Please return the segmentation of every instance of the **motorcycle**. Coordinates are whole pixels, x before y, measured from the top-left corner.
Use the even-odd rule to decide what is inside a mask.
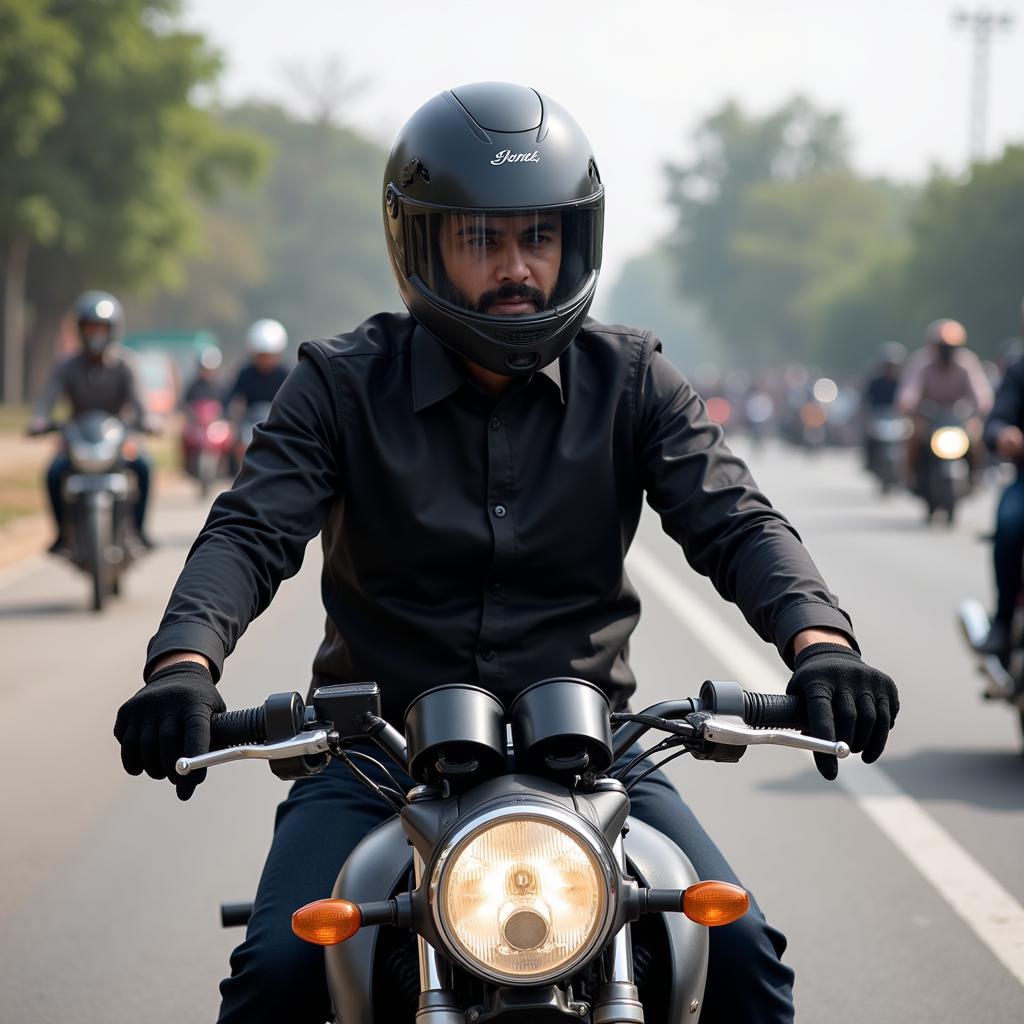
[[[122,576],[142,550],[135,533],[133,511],[137,496],[136,479],[125,465],[129,443],[126,426],[117,418],[104,412],[94,411],[82,415],[64,425],[51,424],[32,433],[39,435],[61,431],[73,471],[63,479],[64,517],[61,532],[68,542],[64,556],[91,578],[93,611],[101,611],[109,597],[120,594]]]
[[[198,481],[201,497],[206,498],[217,479],[227,474],[229,460],[233,444],[233,430],[223,415],[222,403],[214,399],[201,399],[189,403],[186,409],[186,419],[182,437],[182,458],[185,471]]]
[[[977,670],[986,679],[981,695],[984,700],[1002,702],[1016,712],[1021,730],[1024,736],[1024,609],[1019,604],[1012,628],[1012,636],[1017,639],[1010,652],[1003,656],[980,652],[976,648],[987,635],[990,627],[990,620],[981,603],[974,599],[964,599],[958,609],[958,621],[967,644],[977,661]]]
[[[957,504],[970,491],[970,471],[971,441],[966,427],[967,419],[956,406],[946,407],[922,401],[918,411],[924,425],[918,463],[915,493],[925,501],[928,521],[932,521],[937,511],[943,511],[950,526],[954,522]]]
[[[649,770],[629,776],[642,759],[688,753],[698,759],[735,763],[750,745],[771,744],[846,757],[849,746],[785,731],[804,724],[798,698],[745,692],[735,682],[705,682],[698,698],[667,701],[639,713],[612,712],[602,691],[584,680],[556,677],[529,686],[506,710],[491,693],[471,685],[445,685],[423,693],[406,709],[404,735],[381,718],[380,690],[374,682],[321,686],[307,708],[298,693],[273,695],[261,706],[214,716],[210,730],[217,750],[177,760],[178,774],[244,759],[269,759],[274,774],[287,780],[317,773],[336,757],[397,813],[365,837],[341,868],[331,895],[296,910],[291,921],[296,936],[325,948],[326,974],[336,1024],[532,1024],[570,1020],[604,1024],[678,1024],[699,1021],[707,970],[708,928],[733,922],[749,909],[746,890],[726,882],[699,880],[683,852],[657,830],[630,815],[629,791]],[[361,771],[368,741],[411,776],[414,788],[379,785]],[[666,737],[622,766],[621,760],[650,729]],[[245,924],[251,904],[222,905],[223,924]]]
[[[910,420],[891,407],[874,409],[869,414],[865,427],[867,459],[867,469],[878,481],[883,494],[888,494],[901,483],[906,462],[906,445],[912,433],[913,426]]]

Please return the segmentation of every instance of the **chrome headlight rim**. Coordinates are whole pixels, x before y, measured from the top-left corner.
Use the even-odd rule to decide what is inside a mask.
[[[110,470],[117,464],[120,456],[121,446],[119,441],[115,442],[107,439],[96,441],[74,441],[69,446],[68,452],[73,467],[84,473],[98,473]]]
[[[570,976],[602,949],[610,939],[617,915],[620,896],[619,871],[612,852],[603,835],[576,812],[539,803],[523,803],[476,813],[458,823],[439,846],[429,869],[429,901],[434,925],[448,955],[469,972],[493,984],[525,987],[541,985]],[[442,895],[448,871],[459,853],[482,832],[498,824],[525,820],[540,821],[580,840],[595,864],[599,881],[605,884],[606,896],[600,922],[593,935],[568,961],[549,971],[525,977],[504,972],[467,955],[452,937],[452,930],[444,919]],[[572,828],[567,828],[567,821],[572,821]]]

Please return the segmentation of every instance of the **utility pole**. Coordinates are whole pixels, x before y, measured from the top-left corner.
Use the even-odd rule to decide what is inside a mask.
[[[992,39],[995,34],[1008,32],[1013,26],[1015,17],[1009,12],[996,13],[988,8],[979,8],[972,11],[958,10],[952,15],[955,29],[968,31],[972,34],[973,48],[969,126],[970,155],[972,162],[983,159],[986,139],[990,51]]]

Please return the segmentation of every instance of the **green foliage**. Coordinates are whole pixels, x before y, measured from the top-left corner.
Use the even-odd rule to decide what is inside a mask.
[[[0,233],[5,228],[9,236],[25,237],[31,241],[50,242],[58,232],[58,214],[48,196],[31,174],[31,162],[47,132],[60,122],[63,112],[63,100],[75,81],[72,64],[78,51],[76,40],[68,26],[49,16],[36,0],[0,0],[0,138],[5,142],[0,148]]]
[[[672,362],[685,372],[692,372],[697,365],[708,363],[721,364],[724,355],[694,304],[684,301],[679,295],[674,281],[672,260],[666,245],[661,244],[626,263],[602,304],[602,316],[609,321],[652,330],[663,343],[664,350]]]
[[[940,316],[952,316],[966,324],[971,346],[984,355],[995,355],[1004,338],[1020,330],[1021,301],[1024,296],[1024,147],[1009,147],[999,160],[974,165],[969,181],[962,184],[940,175],[930,183],[912,220],[911,235],[914,247],[905,269],[910,314],[922,325]]]
[[[863,279],[867,268],[880,262],[903,235],[907,196],[887,184],[860,179],[848,168],[843,124],[839,115],[823,113],[799,97],[764,118],[749,118],[732,102],[704,121],[696,135],[698,157],[690,166],[668,168],[671,201],[679,220],[671,244],[682,293],[700,305],[735,360],[754,367],[794,360],[823,364],[855,358],[855,351],[835,352],[828,330],[833,304]]]
[[[401,308],[386,256],[380,210],[380,191],[385,152],[360,136],[325,119],[312,123],[298,120],[278,106],[251,103],[222,113],[225,128],[261,137],[274,153],[269,172],[257,188],[244,194],[233,193],[208,206],[209,246],[188,268],[187,287],[176,294],[162,294],[156,302],[128,308],[134,325],[213,327],[229,347],[239,342],[247,323],[265,315],[282,320],[294,340],[335,334],[350,328],[380,309]]]

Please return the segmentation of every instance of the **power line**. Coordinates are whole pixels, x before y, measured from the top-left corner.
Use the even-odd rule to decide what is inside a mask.
[[[1008,33],[1014,25],[1014,15],[1006,11],[998,13],[986,8],[979,8],[972,11],[958,9],[953,16],[954,29],[971,32],[973,47],[971,79],[971,94],[968,133],[971,161],[982,160],[985,152],[988,106],[990,52],[992,39],[998,33]]]

